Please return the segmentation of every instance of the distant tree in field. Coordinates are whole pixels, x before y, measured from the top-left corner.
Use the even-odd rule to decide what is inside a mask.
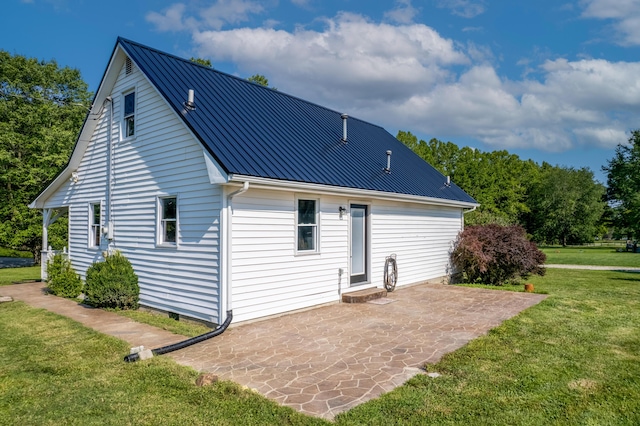
[[[208,67],[213,68],[212,63],[210,59],[206,59],[200,58],[191,57],[190,60],[191,61],[204,66]]]
[[[619,233],[626,234],[627,238],[640,238],[640,129],[632,131],[628,144],[618,144],[614,156],[603,169],[607,174],[607,198],[613,210],[611,221]]]
[[[544,163],[539,179],[534,183],[529,195],[529,203],[532,209],[528,215],[527,228],[536,241],[543,243],[578,244],[592,241],[602,232],[601,219],[605,209],[605,203],[604,199],[605,189],[603,185],[595,181],[593,172],[587,168],[578,169],[554,166]]]
[[[89,106],[90,94],[78,70],[60,66],[54,61],[44,61],[0,51],[0,246],[32,250],[37,261],[40,253],[42,220],[40,212],[27,207],[66,164]],[[53,244],[66,241],[66,228],[61,221],[50,228],[50,240]]]

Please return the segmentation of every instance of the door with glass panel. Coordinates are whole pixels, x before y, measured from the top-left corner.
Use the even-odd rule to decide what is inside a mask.
[[[350,231],[351,235],[350,242],[350,283],[353,284],[363,283],[368,281],[368,228],[367,224],[368,216],[368,207],[365,205],[352,204],[350,207]]]

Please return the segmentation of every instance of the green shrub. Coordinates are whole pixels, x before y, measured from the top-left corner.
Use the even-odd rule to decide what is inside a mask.
[[[531,274],[544,275],[545,271],[543,265],[546,260],[546,255],[532,242],[528,240],[524,229],[518,225],[502,226],[495,224],[489,225],[479,225],[466,227],[459,237],[451,257],[454,268],[463,273],[468,282],[480,282],[486,284],[501,285],[507,282],[513,282],[522,278],[526,278]]]
[[[58,296],[72,298],[78,297],[81,294],[83,287],[82,281],[79,276],[73,269],[70,261],[61,254],[55,254],[52,259],[47,261],[47,267],[48,287],[51,292]]]
[[[105,261],[101,262],[95,262],[87,271],[85,290],[85,302],[96,307],[103,307],[125,309],[137,309],[139,300],[139,293],[138,278],[134,271],[132,265],[120,252],[116,252],[105,257]]]

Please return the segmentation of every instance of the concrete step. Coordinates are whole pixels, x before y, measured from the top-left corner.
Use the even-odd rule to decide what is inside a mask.
[[[387,292],[385,289],[377,288],[370,288],[354,292],[346,293],[342,295],[342,302],[347,303],[364,303],[371,300],[381,298],[387,296]]]

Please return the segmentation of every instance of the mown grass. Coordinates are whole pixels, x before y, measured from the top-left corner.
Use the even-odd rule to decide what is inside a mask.
[[[24,251],[12,249],[8,248],[0,247],[0,257],[6,257],[27,258],[32,258],[33,254],[29,251]]]
[[[547,264],[591,265],[606,266],[640,267],[640,253],[622,252],[616,251],[616,248],[610,247],[577,246],[567,247],[544,247],[539,247],[547,256]]]
[[[194,385],[197,374],[194,370],[179,366],[168,357],[155,357],[149,361],[127,364],[121,358],[128,350],[126,342],[100,334],[66,318],[42,310],[31,308],[20,302],[0,304],[0,424],[12,425],[21,424],[37,425],[44,424],[113,425],[131,424],[218,425],[303,425],[326,424],[320,420],[304,416],[230,382],[221,382],[209,387],[198,387]]]
[[[550,424],[640,424],[640,274],[611,271],[548,270],[547,276],[530,278],[537,291],[548,293],[548,298],[426,369],[442,374],[436,378],[420,375],[393,391],[337,416],[338,425],[495,424],[525,425]],[[128,346],[119,340],[99,334],[65,318],[15,302],[0,304],[0,424],[224,424],[327,424],[323,421],[301,415],[230,383],[223,381],[205,389],[194,386],[195,371],[176,365],[169,357],[157,357],[141,363],[126,364],[121,361]]]
[[[40,271],[40,266],[32,266],[34,267],[11,268],[4,268],[0,269],[0,286],[12,284],[13,282],[17,282],[40,279],[41,269]]]
[[[189,337],[195,337],[213,330],[212,329],[203,325],[192,322],[181,320],[178,321],[161,314],[139,310],[116,310],[112,311],[119,315],[127,317],[135,321],[146,324],[169,331],[173,333]]]

